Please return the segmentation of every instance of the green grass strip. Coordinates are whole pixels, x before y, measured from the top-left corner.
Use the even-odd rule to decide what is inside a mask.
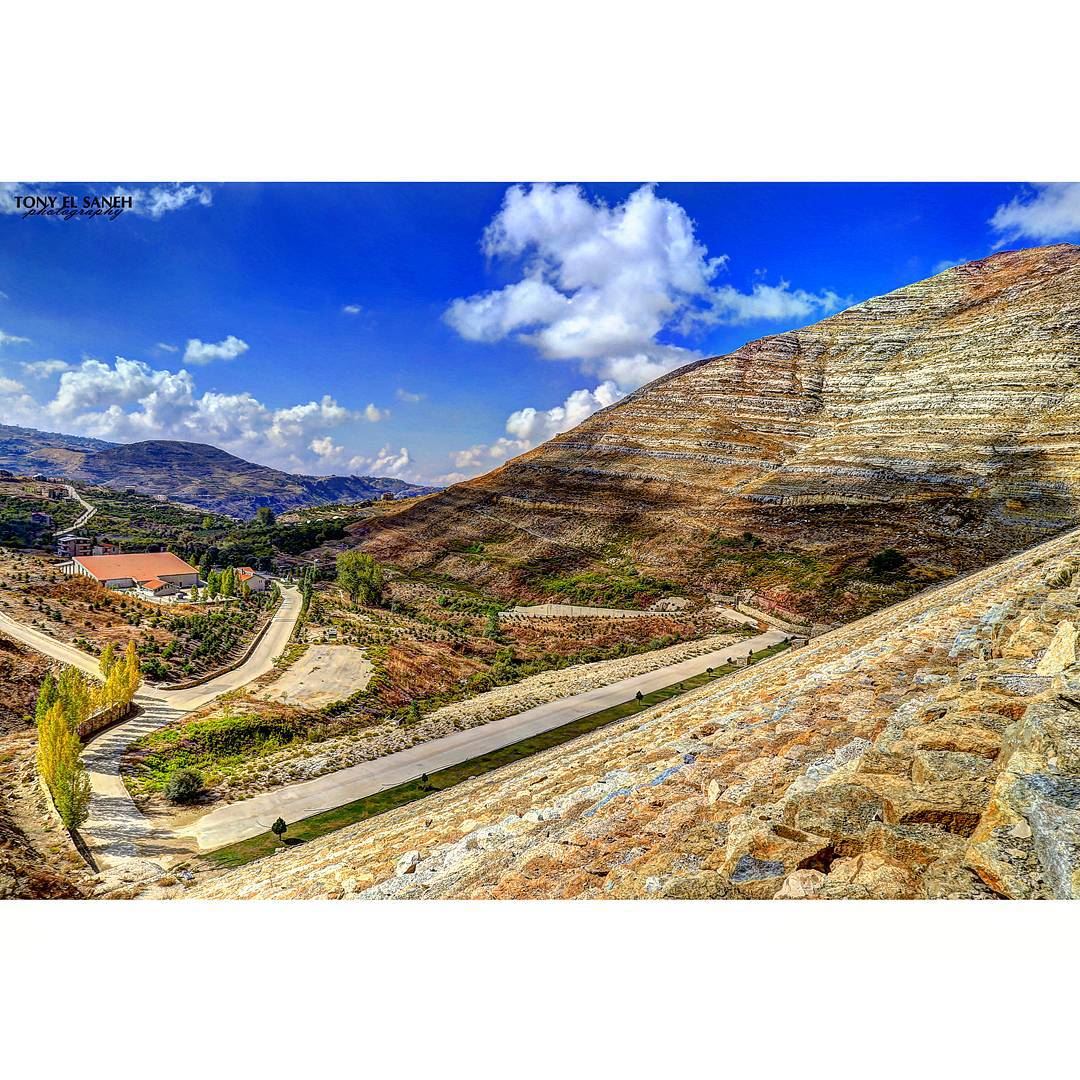
[[[644,695],[640,700],[635,698],[431,774],[425,784],[418,778],[290,824],[284,843],[295,845],[418,800],[434,792],[445,790],[464,781],[562,744],[716,680],[736,669],[735,665],[724,665]],[[232,867],[243,865],[271,853],[283,844],[270,831],[207,853],[203,857],[215,866]],[[755,663],[788,648],[787,642],[783,642],[756,652],[750,662]]]

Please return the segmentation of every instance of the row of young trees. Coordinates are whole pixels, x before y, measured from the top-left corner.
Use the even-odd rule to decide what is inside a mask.
[[[72,832],[84,823],[89,812],[90,782],[80,756],[83,748],[78,733],[79,728],[94,712],[130,703],[141,681],[139,659],[133,643],[129,642],[127,649],[120,654],[110,642],[101,654],[100,665],[103,681],[97,685],[76,668],[66,667],[55,679],[50,672],[42,682],[35,709],[38,737],[37,760],[38,770],[66,827]]]
[[[238,596],[245,597],[250,594],[250,587],[247,581],[240,580],[235,569],[230,566],[220,571],[216,570],[210,571],[206,577],[205,595],[209,598]],[[197,586],[192,592],[192,599],[197,601],[199,597],[199,590]]]
[[[336,561],[337,583],[349,596],[354,607],[361,605],[376,606],[381,603],[384,591],[384,576],[381,568],[370,556],[355,550],[339,553]]]

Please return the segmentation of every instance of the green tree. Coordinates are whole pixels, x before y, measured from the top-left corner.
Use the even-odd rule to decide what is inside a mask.
[[[99,667],[102,675],[107,678],[110,672],[117,661],[117,652],[114,644],[110,641],[102,651],[99,660]]]
[[[354,608],[362,604],[375,606],[382,602],[384,587],[384,579],[382,569],[370,556],[355,550],[339,553],[337,560],[337,583],[349,596]]]
[[[501,626],[497,610],[491,609],[488,614],[484,635],[490,639],[497,641],[501,640]]]
[[[237,585],[235,571],[233,567],[229,566],[222,572],[220,588],[222,595],[226,597],[231,597],[237,594]]]
[[[51,673],[47,673],[41,685],[35,709],[35,720],[39,727],[50,707],[58,701],[59,696],[56,681]]]
[[[276,517],[272,509],[268,506],[258,507],[256,512],[255,519],[256,524],[263,527],[272,527],[276,522]]]
[[[868,567],[872,577],[879,578],[899,570],[907,560],[896,548],[887,548],[871,557],[868,561]]]
[[[285,821],[279,816],[274,822],[271,827],[271,830],[278,839],[284,842],[284,835],[288,827]]]

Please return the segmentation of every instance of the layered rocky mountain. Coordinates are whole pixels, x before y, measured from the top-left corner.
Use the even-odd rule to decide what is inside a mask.
[[[268,506],[276,512],[317,505],[356,502],[389,494],[398,497],[420,494],[436,490],[393,478],[365,476],[316,476],[293,474],[241,459],[212,445],[169,440],[156,440],[120,445],[95,440],[0,425],[0,466],[21,473],[41,473],[83,483],[98,484],[122,490],[133,487],[143,494],[160,495],[173,501],[237,517],[251,518],[260,506]]]
[[[783,606],[824,617],[864,613],[928,583],[1021,549],[1080,520],[1080,247],[1061,245],[993,255],[857,305],[812,326],[751,342],[729,355],[705,359],[669,374],[506,465],[385,519],[357,537],[369,551],[389,561],[428,568],[515,595],[552,595],[574,570],[592,579],[636,573],[697,591],[749,588]],[[900,552],[904,566],[867,569],[869,558],[891,547]]]

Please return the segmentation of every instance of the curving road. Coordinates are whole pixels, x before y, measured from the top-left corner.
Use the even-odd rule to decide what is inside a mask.
[[[793,635],[773,629],[736,644],[633,677],[535,707],[515,715],[429,741],[395,753],[215,809],[179,831],[181,835],[193,837],[203,852],[263,833],[279,815],[289,824],[410,780],[426,773],[432,773],[630,700],[640,691],[644,695],[724,664],[728,658],[739,658],[789,639]]]
[[[226,693],[236,690],[273,669],[275,658],[285,651],[300,613],[302,601],[299,589],[281,584],[282,601],[258,644],[243,664],[196,687],[174,690],[144,686],[135,697],[141,712],[132,719],[108,728],[87,741],[83,757],[92,787],[90,816],[80,831],[100,865],[107,866],[128,858],[151,859],[170,853],[169,836],[154,829],[130,797],[119,773],[120,761],[130,745],[142,735],[166,725]],[[0,611],[0,630],[47,656],[97,677],[100,673],[98,658],[18,622]]]

